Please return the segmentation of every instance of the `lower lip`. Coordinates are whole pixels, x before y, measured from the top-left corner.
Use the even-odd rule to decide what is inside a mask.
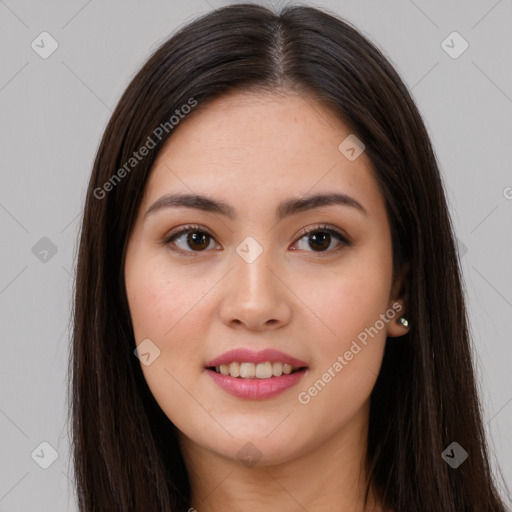
[[[216,384],[225,391],[239,398],[253,400],[271,398],[283,392],[297,384],[306,372],[306,368],[297,371],[291,374],[274,377],[267,379],[244,379],[224,375],[208,369],[206,371]]]

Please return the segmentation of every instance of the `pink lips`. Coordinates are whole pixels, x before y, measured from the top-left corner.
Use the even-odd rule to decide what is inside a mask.
[[[234,396],[244,399],[263,399],[270,398],[279,394],[290,388],[299,382],[307,370],[307,363],[276,350],[272,349],[267,349],[262,351],[256,352],[246,349],[235,349],[225,353],[218,357],[210,361],[206,365],[206,371],[212,379],[220,388]],[[242,362],[263,363],[267,361],[287,363],[296,368],[300,369],[288,375],[284,374],[279,377],[274,377],[267,379],[246,379],[223,375],[208,368],[219,366],[225,364],[229,364],[235,361]]]
[[[250,362],[256,364],[268,361],[272,363],[277,362],[287,363],[295,367],[303,367],[307,366],[307,363],[290,356],[280,351],[272,349],[267,349],[256,352],[246,349],[233,349],[206,363],[206,367],[219,366],[223,364],[229,364],[234,361],[243,362]]]

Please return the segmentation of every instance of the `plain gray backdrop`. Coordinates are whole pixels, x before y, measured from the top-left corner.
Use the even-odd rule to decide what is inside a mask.
[[[31,512],[76,511],[69,445],[66,392],[70,312],[76,242],[84,196],[98,142],[114,107],[125,87],[150,53],[181,26],[201,14],[230,3],[215,0],[161,1],[34,1],[0,0],[0,123],[1,158],[0,221],[2,240],[0,267],[0,303],[2,338],[0,364],[1,393],[0,398],[0,511]],[[410,89],[426,123],[438,157],[459,242],[484,411],[484,420],[494,462],[501,465],[505,482],[512,483],[512,240],[512,0],[439,1],[414,0],[332,0],[310,4],[330,9],[356,25],[388,57]]]

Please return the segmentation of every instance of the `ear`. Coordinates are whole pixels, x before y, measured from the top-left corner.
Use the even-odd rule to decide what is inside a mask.
[[[410,266],[408,262],[403,265],[395,278],[390,295],[389,307],[390,311],[394,311],[395,315],[387,325],[387,337],[397,337],[402,336],[408,333],[410,329],[410,325],[406,327],[399,322],[399,318],[403,317],[409,320],[407,315],[408,293],[408,284],[410,277]]]

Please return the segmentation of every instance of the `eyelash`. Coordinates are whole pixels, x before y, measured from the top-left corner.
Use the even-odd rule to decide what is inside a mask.
[[[297,241],[310,234],[319,232],[323,233],[327,233],[336,237],[340,243],[335,249],[324,251],[306,251],[311,252],[317,257],[324,257],[324,255],[332,255],[353,244],[338,229],[331,225],[323,224],[311,228],[306,228],[301,231],[298,236]],[[174,240],[183,234],[198,232],[206,234],[212,239],[216,240],[207,230],[196,224],[192,224],[183,226],[173,231],[164,237],[161,243],[165,246],[170,245]],[[186,251],[175,246],[170,248],[174,251],[186,257],[193,257],[205,251]]]

